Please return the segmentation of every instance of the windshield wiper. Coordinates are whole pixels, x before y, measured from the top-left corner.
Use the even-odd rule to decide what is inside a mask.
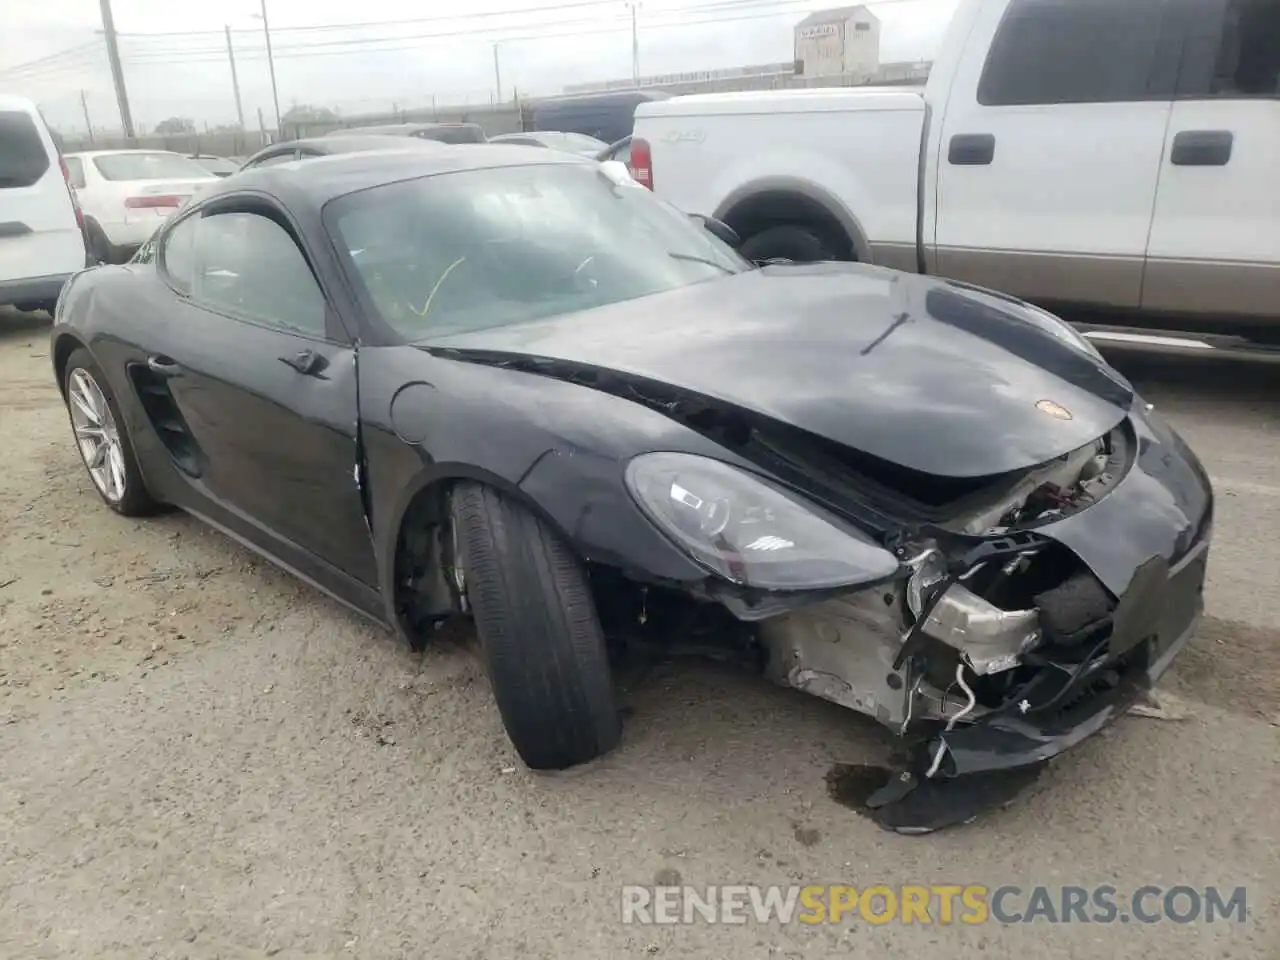
[[[715,261],[695,255],[669,251],[668,256],[677,260],[701,263],[719,269],[723,272],[729,274],[734,274],[737,272],[731,268]]]

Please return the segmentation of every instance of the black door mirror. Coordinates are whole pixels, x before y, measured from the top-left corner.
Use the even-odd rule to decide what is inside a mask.
[[[732,248],[737,249],[741,244],[741,237],[733,228],[721,220],[701,214],[690,214],[691,218],[702,225],[707,231]]]

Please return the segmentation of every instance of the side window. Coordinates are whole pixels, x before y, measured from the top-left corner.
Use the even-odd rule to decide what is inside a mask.
[[[304,257],[291,235],[275,221],[257,214],[234,212],[201,217],[195,245],[198,266],[192,291],[193,300],[212,309],[291,331],[323,337],[326,332],[326,303],[321,290]]]
[[[0,110],[0,189],[30,187],[39,182],[51,165],[49,156],[39,131],[32,117],[23,111]]]
[[[193,216],[179,222],[164,236],[162,254],[163,267],[171,282],[181,292],[189,294],[192,290],[195,274],[195,238],[201,222],[199,216]]]
[[[991,45],[978,88],[977,101],[986,106],[1119,102],[1174,97],[1177,43],[1168,0],[1013,0],[1006,12]]]
[[[86,188],[85,174],[82,160],[78,157],[66,157],[65,160],[71,184],[74,188],[81,189]]]
[[[1197,16],[1191,26],[1183,62],[1183,77],[1178,94],[1184,97],[1238,99],[1280,97],[1280,4],[1273,0],[1213,0],[1197,4]]]

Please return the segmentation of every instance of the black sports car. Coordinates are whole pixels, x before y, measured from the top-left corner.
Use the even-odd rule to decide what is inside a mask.
[[[213,186],[162,228],[130,264],[84,270],[64,290],[52,335],[52,361],[90,477],[109,507],[131,516],[168,503],[191,512],[423,648],[443,620],[473,617],[503,721],[524,762],[535,768],[565,768],[610,750],[621,736],[609,655],[645,642],[713,646],[783,683],[871,715],[915,744],[904,784],[936,784],[988,771],[1037,766],[1120,714],[1186,644],[1200,615],[1211,522],[1211,485],[1193,453],[1072,328],[1034,306],[963,284],[848,263],[751,266],[703,223],[674,210],[610,165],[534,148],[497,145],[364,153],[246,171]]]

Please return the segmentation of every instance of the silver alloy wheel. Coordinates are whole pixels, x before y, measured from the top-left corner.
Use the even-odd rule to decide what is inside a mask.
[[[83,368],[77,368],[72,372],[68,389],[69,404],[74,433],[83,459],[93,481],[103,496],[111,503],[119,503],[125,495],[127,482],[124,455],[118,429],[103,391],[89,372]]]

